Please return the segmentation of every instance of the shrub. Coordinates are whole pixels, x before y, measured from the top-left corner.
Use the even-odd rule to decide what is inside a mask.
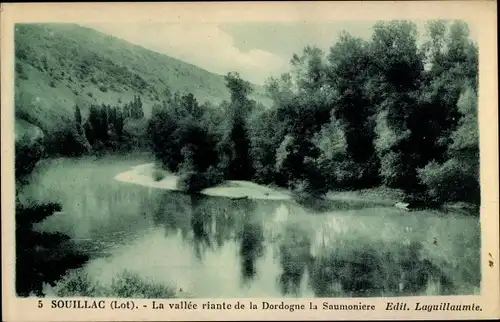
[[[418,170],[418,176],[420,180],[427,188],[427,194],[433,201],[442,203],[448,201],[465,201],[478,202],[480,195],[477,169],[472,165],[454,158],[453,158],[442,164],[431,162],[423,168]]]
[[[224,179],[223,172],[219,169],[213,166],[209,166],[209,167],[205,173],[205,175],[207,179],[209,185],[212,186],[216,185],[222,182],[223,182]]]
[[[127,271],[124,271],[114,278],[112,282],[108,293],[109,296],[125,298],[171,298],[175,297],[175,291],[170,287],[155,283],[146,279],[142,278],[138,275]]]
[[[396,187],[404,186],[404,171],[403,167],[402,154],[398,152],[389,151],[380,157],[380,166],[379,173],[385,186]]]
[[[107,92],[108,90],[108,88],[106,86],[102,85],[100,87],[99,85],[99,90],[102,92]]]
[[[55,82],[52,80],[50,82],[50,87],[51,87],[55,88],[56,86]]]
[[[38,138],[33,142],[28,138],[23,138],[15,143],[15,176],[17,180],[23,181],[33,170],[38,162],[44,154],[43,138]]]
[[[15,56],[17,59],[24,60],[28,60],[28,56],[27,51],[25,48],[21,48],[17,43],[16,45],[15,52]]]
[[[161,181],[165,176],[165,172],[161,170],[157,169],[154,169],[152,174],[153,176],[153,180],[156,181]]]
[[[195,193],[200,191],[204,189],[218,184],[223,181],[223,175],[221,171],[211,166],[205,172],[187,171],[183,173],[180,177],[179,182],[179,189],[186,192],[191,193]]]
[[[105,290],[99,284],[92,281],[89,276],[80,269],[72,271],[56,284],[55,291],[56,295],[61,297],[78,296],[90,297],[95,296],[103,296]]]
[[[186,192],[191,193],[198,192],[210,186],[207,179],[203,173],[193,171],[189,171],[181,175],[179,179],[179,189]]]
[[[104,285],[91,279],[82,269],[78,269],[71,272],[58,282],[53,289],[56,295],[62,297],[73,297],[77,296],[96,297],[140,298],[172,298],[176,295],[173,288],[160,283],[156,283],[147,279],[143,278],[137,274],[127,271],[123,271],[113,278],[110,285]]]
[[[46,138],[44,143],[47,153],[51,155],[74,156],[80,156],[90,151],[90,147],[88,142],[82,133],[79,133],[77,129],[76,124],[72,122],[68,122],[68,126],[60,128],[48,134]]]
[[[16,63],[15,66],[15,71],[20,74],[22,74],[24,72],[23,67],[20,63]]]
[[[307,180],[295,180],[291,185],[292,190],[295,197],[298,202],[303,201],[310,197],[312,188]]]

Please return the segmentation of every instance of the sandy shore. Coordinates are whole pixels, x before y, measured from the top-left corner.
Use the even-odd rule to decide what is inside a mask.
[[[231,180],[214,187],[207,188],[201,191],[203,195],[233,198],[264,199],[267,200],[289,200],[293,199],[290,195],[249,181],[239,181]],[[162,170],[155,170],[155,163],[149,163],[136,166],[127,171],[121,173],[115,176],[115,180],[122,182],[131,183],[158,189],[178,191],[178,187],[179,177],[173,174],[163,172],[164,177],[160,180],[154,181],[154,172]]]

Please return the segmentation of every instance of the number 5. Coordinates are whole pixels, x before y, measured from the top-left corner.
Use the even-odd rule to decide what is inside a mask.
[[[38,308],[42,308],[43,306],[42,300],[39,300],[38,303]]]

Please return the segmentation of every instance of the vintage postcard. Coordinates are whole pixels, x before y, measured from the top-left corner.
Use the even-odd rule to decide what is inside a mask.
[[[2,307],[4,321],[69,321],[260,320],[480,319],[500,317],[499,270],[498,134],[496,1],[346,2],[296,2],[97,3],[1,4],[2,250]]]

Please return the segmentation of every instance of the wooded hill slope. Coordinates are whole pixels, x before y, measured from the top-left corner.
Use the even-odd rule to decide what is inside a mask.
[[[161,101],[165,90],[193,93],[200,102],[208,101],[217,104],[230,98],[223,77],[166,55],[154,52],[112,36],[74,24],[18,24],[15,28],[15,105],[16,119],[22,119],[40,128],[46,133],[54,130],[62,124],[73,118],[75,105],[79,106],[85,117],[91,104],[120,104],[132,101],[135,95],[141,96],[146,117],[150,114],[152,105]],[[265,104],[269,102],[262,87],[254,85],[253,99]]]

